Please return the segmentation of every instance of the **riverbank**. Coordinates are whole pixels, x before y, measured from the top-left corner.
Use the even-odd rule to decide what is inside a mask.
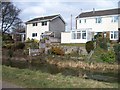
[[[2,72],[3,80],[9,80],[11,82],[17,84],[15,85],[19,85],[27,88],[118,88],[118,84],[116,83],[101,82],[99,81],[88,79],[84,79],[79,77],[69,76],[64,76],[60,73],[54,75],[49,73],[44,73],[39,70],[40,71],[36,70],[22,69],[21,69],[10,67],[4,66],[3,64],[2,68]]]

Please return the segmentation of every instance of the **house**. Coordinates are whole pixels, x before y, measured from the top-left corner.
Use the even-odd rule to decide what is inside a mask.
[[[62,32],[61,37],[62,35],[61,43],[86,43],[88,41],[92,40],[97,33],[102,32],[104,36],[109,38],[110,40],[114,41],[118,40],[118,30],[120,27],[119,25],[118,27],[118,22],[120,22],[120,8],[115,8],[117,9],[113,9],[105,10],[95,11],[95,9],[92,10],[94,11],[87,12],[83,12],[79,15],[76,18],[76,30],[72,30],[69,32]],[[66,39],[64,39],[65,37],[66,35]]]
[[[65,22],[61,16],[60,14],[56,15],[46,16],[43,17],[35,18],[26,22],[26,39],[30,38],[31,39],[35,39],[40,40],[41,39],[41,35],[45,33],[46,32],[50,32],[54,33],[54,36],[52,37],[59,38],[60,40],[61,36],[61,32],[64,32],[65,30]]]

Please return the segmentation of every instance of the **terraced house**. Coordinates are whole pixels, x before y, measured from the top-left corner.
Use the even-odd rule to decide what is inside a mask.
[[[53,35],[53,37],[61,39],[61,32],[64,32],[65,30],[65,22],[61,16],[60,14],[56,15],[46,16],[43,17],[35,18],[26,22],[26,40],[27,38],[40,40],[42,34],[46,33],[49,34],[47,33],[52,33]]]
[[[76,29],[74,30],[69,31],[71,32],[63,32],[62,34],[62,38],[61,43],[86,43],[87,41],[91,41],[97,33],[102,32],[104,36],[104,37],[108,37],[110,40],[114,41],[118,40],[119,34],[118,36],[118,32],[120,29],[120,25],[119,27],[118,22],[120,22],[120,8],[117,8],[115,9],[104,10],[96,11],[95,10],[94,8],[93,11],[87,12],[83,12],[76,17]],[[66,37],[68,38],[64,39],[66,35],[68,36]]]

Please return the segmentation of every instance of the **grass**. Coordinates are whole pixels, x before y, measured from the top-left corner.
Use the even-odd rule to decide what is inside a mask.
[[[118,84],[116,83],[99,82],[99,81],[88,79],[84,79],[79,77],[67,76],[63,76],[61,73],[54,75],[47,73],[42,73],[41,71],[37,71],[26,69],[21,69],[9,67],[3,65],[2,68],[2,72],[3,80],[14,83],[17,85],[19,85],[23,87],[30,88],[118,88]]]
[[[69,44],[61,44],[61,46],[74,46],[85,47],[85,44],[83,43],[71,43]]]

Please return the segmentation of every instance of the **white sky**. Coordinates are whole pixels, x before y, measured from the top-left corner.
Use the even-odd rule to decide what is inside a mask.
[[[71,13],[73,17],[72,20],[73,28],[75,28],[75,17],[79,15],[81,12],[81,8],[82,10],[82,12],[91,11],[92,11],[94,7],[96,11],[97,10],[101,10],[117,8],[118,6],[118,4],[119,0],[11,0],[13,3],[15,5],[20,9],[22,10],[20,16],[21,19],[25,22],[31,19],[38,17],[49,15],[60,14],[63,18],[67,24],[66,28],[66,32],[68,30],[70,30],[71,17]]]

